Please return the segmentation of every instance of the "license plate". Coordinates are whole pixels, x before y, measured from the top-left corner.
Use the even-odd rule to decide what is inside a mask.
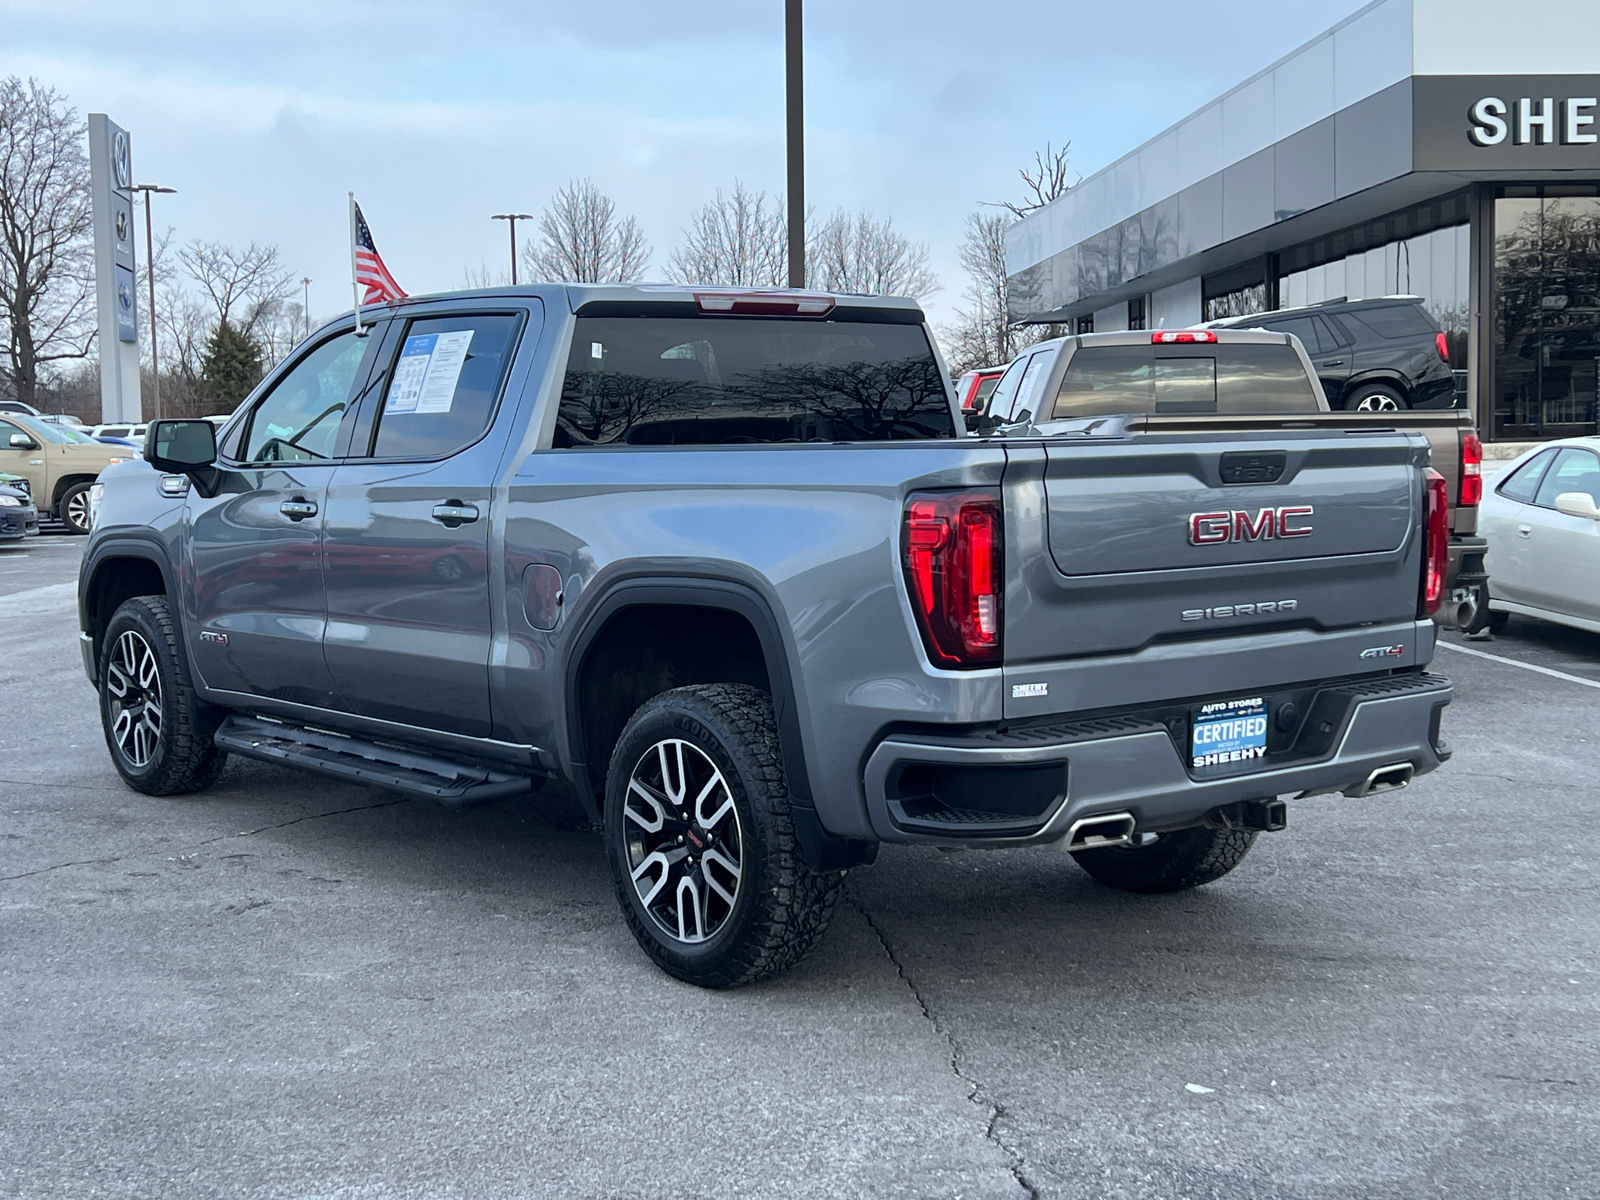
[[[1191,724],[1191,762],[1195,769],[1257,760],[1265,757],[1269,707],[1261,697],[1209,703],[1193,710]]]

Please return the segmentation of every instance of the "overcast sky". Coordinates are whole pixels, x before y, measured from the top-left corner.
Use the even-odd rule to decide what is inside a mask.
[[[179,189],[156,203],[157,227],[175,226],[179,238],[277,242],[295,274],[313,277],[312,312],[327,316],[350,303],[345,192],[354,188],[390,270],[411,293],[462,287],[466,268],[505,266],[506,230],[490,213],[539,210],[567,178],[590,175],[640,222],[654,248],[650,277],[659,277],[690,211],[739,178],[754,189],[781,190],[784,182],[782,0],[454,0],[450,3],[274,0],[271,4],[183,0],[94,3],[71,0],[0,0],[0,75],[34,76],[64,91],[80,112],[103,111],[131,131],[136,177]],[[806,14],[808,199],[821,210],[868,208],[929,248],[944,289],[927,303],[935,320],[947,320],[965,285],[956,259],[963,219],[979,202],[1016,195],[1016,170],[1047,142],[1071,142],[1073,168],[1086,176],[1360,7],[1363,0],[1220,0],[1214,4],[920,0],[809,0]]]

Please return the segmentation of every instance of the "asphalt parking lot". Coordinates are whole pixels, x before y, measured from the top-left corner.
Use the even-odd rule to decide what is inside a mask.
[[[81,541],[48,535],[0,553],[0,678],[9,701],[0,740],[0,1193],[10,1196],[449,1197],[589,1196],[1540,1197],[1600,1195],[1600,821],[1600,691],[1600,638],[1515,619],[1504,637],[1440,649],[1435,666],[1458,683],[1447,725],[1455,760],[1395,797],[1294,802],[1288,832],[1261,837],[1246,864],[1218,884],[1176,897],[1139,898],[1098,887],[1063,854],[885,850],[875,866],[852,872],[837,920],[818,952],[788,977],[728,994],[680,985],[649,966],[616,913],[600,841],[561,792],[464,812],[236,760],[212,794],[163,801],[127,791],[111,769],[77,653],[74,584]]]

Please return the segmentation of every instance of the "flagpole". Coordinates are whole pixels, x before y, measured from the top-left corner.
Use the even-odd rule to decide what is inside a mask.
[[[349,201],[350,249],[351,260],[352,288],[356,323],[355,332],[357,337],[364,336],[361,322],[359,284],[357,276],[356,207],[353,191],[348,193]]]

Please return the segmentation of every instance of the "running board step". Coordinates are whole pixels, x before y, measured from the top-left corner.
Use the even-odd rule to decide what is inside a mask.
[[[452,806],[476,805],[533,790],[542,778],[455,762],[335,733],[233,713],[218,728],[213,740],[220,749],[250,758],[296,767],[338,779],[396,790],[409,795],[430,798]]]

